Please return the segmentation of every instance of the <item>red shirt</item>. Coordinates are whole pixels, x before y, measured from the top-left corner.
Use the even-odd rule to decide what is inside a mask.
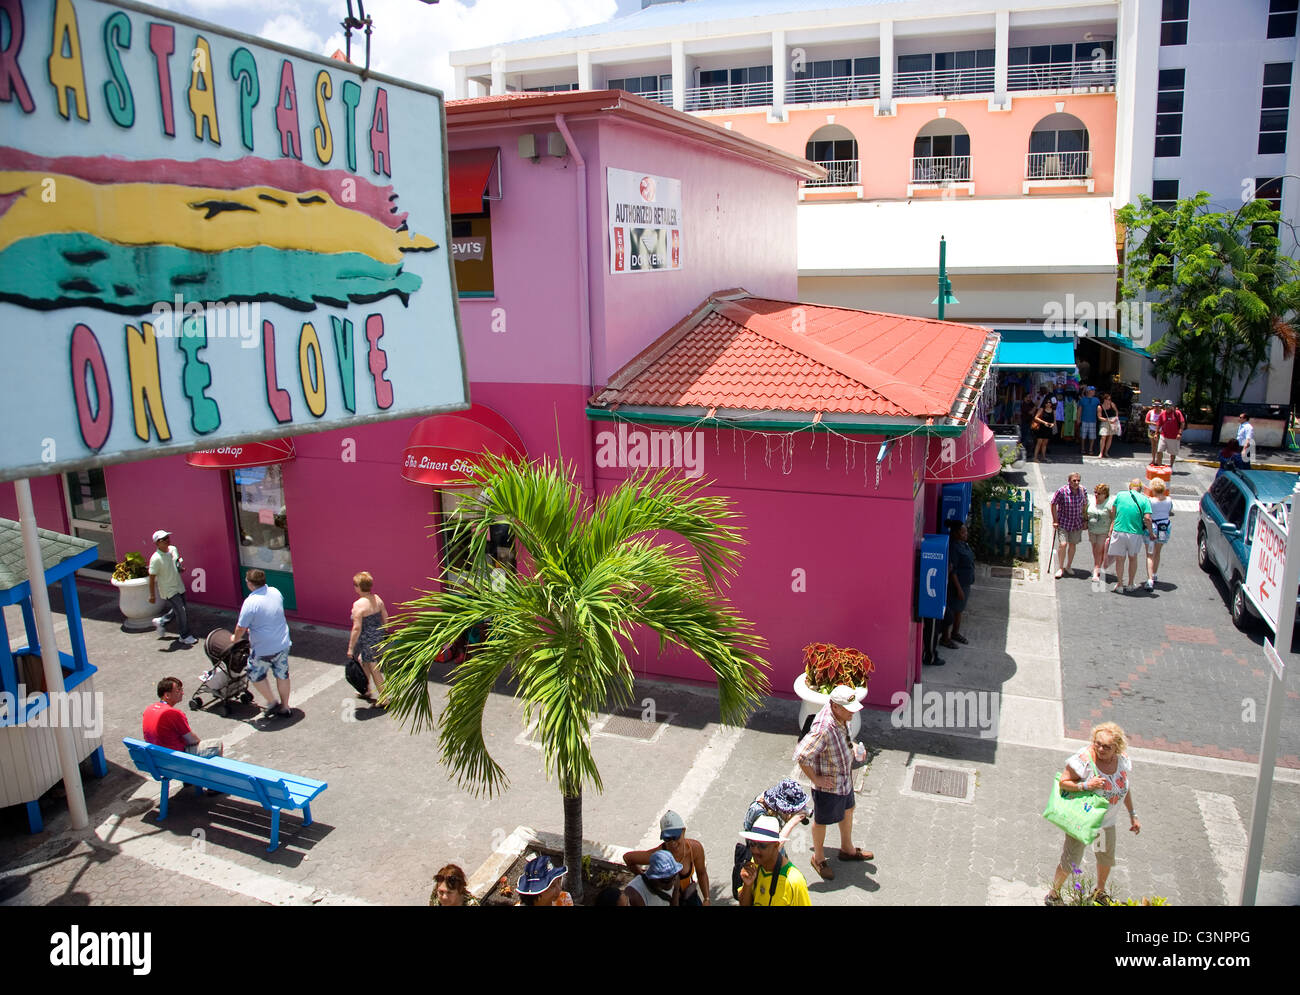
[[[1171,411],[1162,411],[1156,423],[1159,433],[1166,438],[1173,439],[1179,437],[1184,425],[1185,420],[1180,410],[1175,409]]]
[[[183,752],[187,746],[184,736],[192,732],[187,718],[183,712],[160,700],[147,707],[143,714],[143,737],[148,743]]]

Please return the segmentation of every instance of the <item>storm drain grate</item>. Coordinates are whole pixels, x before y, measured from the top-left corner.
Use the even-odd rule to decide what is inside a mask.
[[[653,740],[664,726],[663,722],[646,720],[640,710],[632,710],[621,714],[610,715],[598,729],[601,734],[618,736],[646,741]]]
[[[914,792],[958,799],[966,799],[968,792],[970,776],[967,772],[925,765],[915,765],[913,772],[911,788]]]

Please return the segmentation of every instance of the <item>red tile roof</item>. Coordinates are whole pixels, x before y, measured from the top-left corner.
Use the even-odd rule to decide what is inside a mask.
[[[987,329],[930,319],[751,297],[742,292],[717,295],[625,366],[591,399],[594,406],[724,409],[862,415],[942,421],[955,411],[963,385],[981,379],[984,361],[992,352]]]

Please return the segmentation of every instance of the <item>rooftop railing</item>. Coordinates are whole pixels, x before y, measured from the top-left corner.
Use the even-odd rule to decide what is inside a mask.
[[[854,76],[793,80],[787,82],[785,93],[786,102],[796,104],[834,102],[877,98],[880,94],[880,75],[856,75]]]
[[[770,106],[772,102],[773,86],[771,82],[745,84],[721,84],[686,88],[685,93],[685,110],[689,112],[742,107],[755,107]]]
[[[1096,59],[1081,62],[1010,66],[1008,70],[1008,89],[1017,91],[1030,90],[1069,90],[1114,89],[1116,77],[1116,63],[1114,59]]]

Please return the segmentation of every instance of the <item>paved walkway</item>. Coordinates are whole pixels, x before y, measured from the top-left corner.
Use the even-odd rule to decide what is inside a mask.
[[[436,869],[450,859],[474,873],[520,825],[558,833],[563,824],[559,793],[545,778],[540,750],[522,727],[522,710],[504,685],[489,701],[485,726],[492,751],[513,779],[497,799],[476,798],[450,782],[438,764],[433,735],[412,736],[382,712],[359,705],[341,674],[345,632],[294,625],[292,721],[264,722],[251,706],[227,717],[207,710],[189,715],[200,737],[222,736],[230,756],[327,780],[331,786],[312,807],[317,823],[305,829],[294,814],[283,817],[281,851],[265,854],[270,822],[266,811],[236,799],[174,794],[167,822],[156,823],[157,785],[135,772],[120,741],[134,734],[158,677],[172,673],[190,684],[207,664],[202,652],[119,630],[114,591],[87,587],[83,593],[88,647],[105,697],[107,778],[86,780],[92,830],[72,833],[58,788],[42,800],[47,832],[30,837],[20,807],[0,811],[0,904],[424,904]],[[811,883],[816,904],[1039,904],[1060,848],[1060,834],[1040,818],[1053,774],[1080,742],[1066,737],[1067,717],[1075,713],[1069,648],[1063,682],[1058,595],[1064,588],[1048,579],[995,577],[982,568],[964,627],[971,644],[946,654],[948,666],[926,669],[924,692],[998,691],[997,737],[982,738],[972,719],[964,730],[896,727],[887,711],[864,713],[864,740],[880,748],[858,795],[856,842],[878,855],[873,865],[838,864],[836,880],[824,883],[810,870],[808,837],[797,837],[790,852]],[[716,700],[708,690],[639,681],[636,716],[653,712],[654,724],[605,721],[592,740],[606,789],[584,799],[585,837],[627,847],[652,840],[663,809],[675,808],[707,849],[715,901],[727,902],[731,854],[742,813],[755,794],[792,770],[796,705],[772,698],[743,730],[716,725]],[[1229,759],[1139,748],[1132,750],[1143,834],[1121,840],[1113,890],[1122,895],[1163,894],[1179,905],[1235,902],[1255,769]],[[1300,902],[1300,854],[1292,844],[1300,822],[1300,771],[1279,769],[1264,857],[1260,902]],[[929,766],[970,774],[969,800],[946,800],[910,789],[917,768]],[[229,616],[197,606],[197,631],[230,624]],[[434,712],[445,694],[444,673],[434,673]],[[1149,736],[1154,728],[1140,719],[1124,720]],[[1046,497],[1033,467],[1028,476]]]

